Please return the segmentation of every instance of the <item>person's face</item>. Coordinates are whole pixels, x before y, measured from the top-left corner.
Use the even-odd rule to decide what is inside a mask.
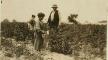
[[[56,11],[57,9],[57,7],[53,7],[53,10]]]
[[[35,17],[31,17],[34,19],[35,19]]]
[[[44,17],[38,17],[40,21],[42,21]]]

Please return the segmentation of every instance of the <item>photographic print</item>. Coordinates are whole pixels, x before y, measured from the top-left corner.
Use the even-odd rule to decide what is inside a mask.
[[[107,17],[108,7],[107,0],[1,0],[1,6],[0,27],[1,25],[0,32],[0,60],[107,60],[106,56],[107,40]]]

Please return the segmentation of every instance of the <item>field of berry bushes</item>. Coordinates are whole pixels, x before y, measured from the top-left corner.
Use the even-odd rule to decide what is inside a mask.
[[[82,25],[66,24],[62,24],[59,28],[59,32],[57,34],[56,39],[50,41],[51,43],[51,51],[55,51],[56,52],[65,54],[69,54],[77,56],[84,56],[82,57],[87,58],[86,56],[88,55],[90,57],[92,55],[98,56],[105,57],[106,43],[106,37],[107,39],[106,34],[107,33],[106,30],[107,30],[106,25],[94,25],[96,24],[92,25],[93,24]]]
[[[106,57],[106,35],[107,29],[106,25],[100,25],[90,24],[82,25],[78,24],[80,25],[70,24],[61,24],[59,27],[58,32],[54,34],[57,34],[55,35],[57,36],[53,35],[49,38],[48,37],[49,41],[49,45],[50,49],[48,49],[52,52],[56,52],[62,54],[68,55],[76,57],[75,60],[85,60],[83,59],[87,60],[91,60],[89,59],[94,60],[91,58],[98,57],[99,57],[103,59],[104,60]],[[30,44],[31,43],[28,43],[30,38],[32,38],[32,34],[30,37],[29,31],[27,27],[27,24],[25,23],[19,23],[21,22],[14,23],[11,22],[7,23],[1,23],[1,37],[3,37],[2,42],[1,40],[2,47],[6,47],[3,49],[7,51],[4,53],[8,54],[5,56],[11,56],[15,55],[15,54],[19,56],[19,53],[16,52],[19,50],[21,55],[28,55],[30,54],[30,56],[35,56],[31,54],[31,52],[30,52],[26,49],[25,45]],[[23,45],[21,45],[23,46],[18,48],[20,49],[16,49],[16,47],[17,47],[15,43],[25,44]],[[22,41],[20,42],[15,42],[17,41]],[[10,51],[12,52],[7,52]],[[26,53],[23,52],[25,51]],[[53,39],[54,38],[56,39]],[[15,40],[12,40],[13,39]],[[12,43],[14,44],[11,44]]]

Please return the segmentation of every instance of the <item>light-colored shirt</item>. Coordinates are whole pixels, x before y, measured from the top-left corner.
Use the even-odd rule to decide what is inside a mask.
[[[28,21],[28,26],[30,30],[35,30],[35,26],[33,27]],[[37,20],[33,20],[35,21]],[[31,20],[32,20],[32,19],[31,18]],[[35,22],[35,23],[36,23],[37,22]]]
[[[51,21],[53,21],[54,17],[55,11],[52,11],[51,16]]]
[[[43,25],[43,21],[41,21],[37,20],[36,22],[35,29],[41,29],[42,23]]]
[[[40,24],[38,19],[36,22],[35,29],[40,29]]]

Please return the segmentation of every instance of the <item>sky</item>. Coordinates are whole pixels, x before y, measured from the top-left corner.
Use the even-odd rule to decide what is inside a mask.
[[[31,16],[32,14],[36,15],[37,18],[37,13],[41,12],[45,13],[46,16],[45,16],[44,20],[48,21],[47,20],[52,9],[53,8],[51,8],[53,4],[57,4],[58,5],[58,9],[60,13],[60,18],[62,22],[66,22],[68,21],[67,18],[70,14],[78,14],[78,18],[76,20],[82,23],[95,23],[102,20],[107,20],[107,15],[108,9],[107,11],[108,6],[107,1],[108,3],[108,0],[2,0],[3,2],[1,6],[2,6],[1,9],[1,18],[0,22],[1,21],[7,18],[8,19],[10,20],[8,21],[12,21],[14,19],[21,22],[26,22],[30,20],[31,18]]]

